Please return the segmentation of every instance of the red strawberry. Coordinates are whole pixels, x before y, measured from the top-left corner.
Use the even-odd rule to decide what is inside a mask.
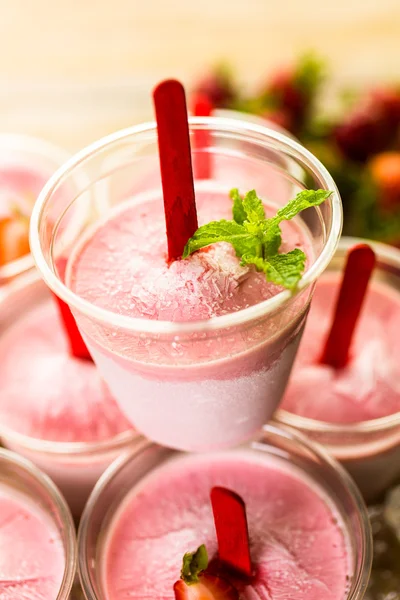
[[[295,72],[291,69],[279,71],[272,79],[267,88],[267,92],[276,99],[277,105],[285,109],[296,121],[303,118],[307,102],[307,96],[304,90],[303,90],[296,84]]]
[[[305,55],[295,64],[289,68],[279,70],[264,86],[261,91],[260,97],[263,105],[273,115],[277,115],[276,122],[295,133],[303,128],[309,116],[312,106],[324,77],[324,67],[320,60],[312,55]]]
[[[392,88],[380,88],[372,91],[371,96],[371,103],[379,106],[388,122],[393,127],[400,127],[400,89]]]
[[[0,267],[27,254],[30,252],[29,243],[29,225],[28,220],[22,217],[17,216],[13,217],[7,217],[0,219]]]
[[[219,67],[199,81],[195,88],[195,91],[206,96],[214,107],[219,108],[229,108],[237,94],[232,76],[228,70],[223,67]]]
[[[344,122],[336,127],[333,133],[336,144],[344,156],[352,160],[363,162],[370,156],[382,151],[391,143],[393,135],[393,129],[389,124],[381,107],[371,104],[368,102],[351,113]]]
[[[199,581],[196,583],[188,584],[182,579],[178,580],[174,585],[175,600],[239,600],[239,595],[236,589],[225,579],[211,575],[204,574],[199,576]]]

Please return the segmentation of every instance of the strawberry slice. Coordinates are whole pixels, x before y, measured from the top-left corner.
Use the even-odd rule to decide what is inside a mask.
[[[239,596],[238,591],[225,579],[211,575],[204,574],[199,576],[199,581],[196,583],[188,584],[182,579],[178,580],[174,585],[175,600],[238,600]]]
[[[17,217],[7,217],[0,219],[0,267],[27,254],[30,252],[29,243],[29,223],[27,219],[15,216]]]

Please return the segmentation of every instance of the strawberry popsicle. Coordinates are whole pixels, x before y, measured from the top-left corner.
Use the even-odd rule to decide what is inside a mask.
[[[39,598],[46,600],[53,600],[57,597],[63,577],[65,560],[64,551],[60,537],[55,525],[36,503],[8,486],[0,484],[0,597],[5,598],[23,598],[27,600],[35,600]]]
[[[205,598],[211,600],[252,599],[275,600],[343,600],[349,598],[362,598],[364,589],[357,589],[365,575],[356,574],[360,548],[353,535],[359,525],[346,521],[341,503],[343,489],[334,475],[329,481],[334,488],[325,487],[325,476],[334,468],[321,462],[319,474],[312,467],[295,461],[288,446],[282,456],[274,443],[283,434],[274,428],[272,437],[235,450],[198,455],[169,452],[151,445],[144,446],[107,473],[107,478],[96,489],[85,511],[80,537],[82,581],[87,600],[122,600],[130,597],[187,600]],[[218,539],[216,534],[215,507],[210,500],[216,486],[231,490],[244,501],[247,518],[251,565],[249,576],[243,577],[240,572],[226,569],[220,561],[222,535],[232,535],[232,529],[219,530]],[[184,553],[196,550],[201,544],[206,547],[209,562],[199,585],[178,584]],[[95,594],[87,588],[92,552],[96,553],[96,572],[92,575],[96,590]],[[355,517],[349,503],[347,507],[350,522]],[[235,561],[238,549],[237,545],[232,555]],[[123,494],[118,486],[125,481]],[[114,510],[109,511],[110,501]]]
[[[91,489],[104,469],[118,454],[126,446],[137,436],[119,409],[92,362],[71,356],[68,343],[55,302],[36,275],[31,275],[10,288],[0,304],[4,318],[0,338],[0,434],[5,444],[28,457],[51,476],[66,496],[74,513],[79,514]]]
[[[74,580],[76,565],[75,534],[72,519],[64,500],[54,485],[27,461],[10,452],[0,449],[0,595],[1,599],[48,600],[67,600]]]
[[[128,342],[123,332],[106,338],[77,318],[92,356],[106,375],[109,386],[122,409],[137,429],[155,441],[183,449],[202,450],[236,443],[251,436],[270,416],[279,402],[297,348],[308,299],[308,295],[294,299],[289,321],[284,319],[275,325],[260,326],[254,330],[238,332],[233,328],[224,335],[202,341],[201,336],[176,336],[172,343],[140,336]],[[175,323],[206,322],[211,319],[243,310],[272,298],[283,289],[279,286],[267,281],[264,274],[256,271],[251,265],[242,265],[231,244],[223,242],[206,247],[186,259],[167,264],[165,226],[161,197],[139,196],[120,206],[107,220],[88,232],[71,256],[66,276],[68,284],[77,295],[98,306],[118,314],[142,319]],[[196,195],[199,224],[207,223],[219,218],[229,219],[232,214],[232,201],[227,194],[207,188]],[[285,221],[282,225],[282,252],[303,248],[309,265],[314,258],[307,230],[299,221]],[[266,204],[266,214],[272,216],[277,208]],[[179,428],[173,426],[179,414]]]
[[[172,195],[148,182],[129,198],[121,192],[103,206],[82,234],[78,231],[69,251],[65,275],[55,268],[58,232],[46,215],[57,212],[58,204],[50,185],[37,201],[31,222],[31,248],[46,284],[71,308],[82,335],[101,374],[123,412],[136,429],[158,443],[186,450],[204,450],[227,447],[251,437],[272,415],[281,399],[299,342],[315,281],[327,264],[336,245],[341,223],[341,205],[333,181],[320,164],[294,141],[259,125],[210,117],[199,124],[195,119],[188,124],[191,131],[203,128],[210,132],[213,158],[222,163],[234,155],[242,165],[237,183],[227,169],[216,169],[212,179],[194,181],[199,231],[192,227],[189,236],[180,230],[180,251],[169,261],[164,200]],[[157,158],[159,136],[156,124],[146,124],[114,134],[87,149],[69,163],[68,173],[54,175],[53,187],[70,182],[84,163],[91,174],[91,185],[83,190],[93,198],[105,182],[111,190],[144,181],[141,169]],[[283,185],[262,186],[255,194],[253,176],[258,185],[270,168]],[[202,235],[213,218],[220,234]],[[240,197],[249,195],[249,215],[240,205]],[[79,210],[82,194],[69,204]],[[172,194],[176,207],[180,205],[179,190]],[[240,186],[235,199],[229,196],[234,185]],[[227,238],[221,234],[224,219],[227,224]],[[292,201],[298,208],[293,211],[286,208]],[[311,189],[305,190],[306,173]],[[65,214],[59,209],[60,224]]]
[[[337,369],[320,361],[322,349],[332,321],[332,316],[342,277],[338,262],[343,260],[345,250],[352,240],[343,239],[335,259],[329,271],[322,276],[317,285],[301,346],[282,406],[281,418],[322,442],[347,467],[366,496],[371,499],[381,492],[399,475],[400,413],[400,367],[396,359],[400,324],[400,299],[394,267],[400,256],[396,249],[373,244],[378,262],[373,278],[370,282],[351,344],[348,363],[342,368]]]

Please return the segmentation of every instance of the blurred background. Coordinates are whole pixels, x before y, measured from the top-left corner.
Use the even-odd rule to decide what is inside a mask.
[[[159,79],[168,76],[178,76],[189,86],[209,67],[222,60],[229,61],[237,74],[240,84],[252,89],[275,68],[293,60],[305,50],[314,49],[327,60],[334,85],[347,84],[365,85],[372,82],[400,80],[400,0],[337,0],[331,3],[312,0],[229,0],[170,0],[71,0],[67,3],[51,0],[0,0],[0,35],[2,50],[0,57],[0,129],[40,135],[74,150],[107,133],[151,116],[150,89]]]

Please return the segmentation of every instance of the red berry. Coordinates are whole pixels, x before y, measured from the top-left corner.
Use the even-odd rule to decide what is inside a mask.
[[[305,92],[296,85],[295,74],[292,70],[284,70],[277,73],[270,82],[267,88],[267,92],[276,99],[278,105],[290,113],[295,120],[302,119],[307,108],[308,100]]]
[[[371,91],[371,103],[379,106],[388,122],[391,126],[396,128],[400,126],[400,90],[393,88],[382,88]]]
[[[386,209],[398,208],[400,205],[400,152],[386,152],[378,155],[372,159],[369,165],[370,170],[373,180],[377,187],[379,204]]]
[[[364,162],[370,156],[382,151],[391,143],[393,136],[393,129],[390,127],[381,107],[372,104],[368,102],[363,106],[358,108],[352,113],[348,117],[344,122],[336,127],[333,134],[336,144],[346,158],[356,161]]]
[[[229,107],[236,94],[234,84],[230,75],[223,71],[217,71],[211,73],[198,82],[195,91],[208,97],[213,106],[219,108],[225,108]]]
[[[177,581],[174,585],[175,600],[239,600],[239,595],[236,589],[225,579],[211,575],[204,574],[199,577],[199,582],[189,585],[181,579]]]

